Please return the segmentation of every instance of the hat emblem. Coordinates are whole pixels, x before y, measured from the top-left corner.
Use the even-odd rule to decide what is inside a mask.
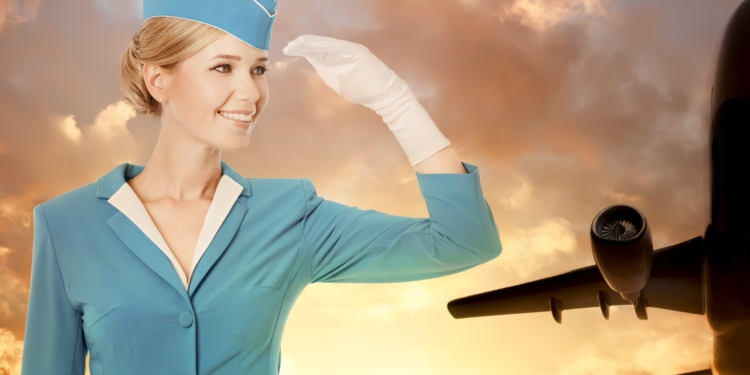
[[[274,17],[276,14],[276,0],[254,0],[255,3],[270,17]]]

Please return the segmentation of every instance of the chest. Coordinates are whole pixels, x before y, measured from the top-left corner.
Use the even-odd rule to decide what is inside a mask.
[[[211,201],[203,199],[185,203],[178,203],[167,201],[160,201],[143,204],[152,220],[185,273],[189,275],[198,239],[211,203]]]

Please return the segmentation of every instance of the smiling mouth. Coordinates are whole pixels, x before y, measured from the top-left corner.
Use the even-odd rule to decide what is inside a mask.
[[[248,123],[252,122],[253,115],[249,115],[235,114],[219,111],[218,113],[223,117],[230,119],[241,121]]]

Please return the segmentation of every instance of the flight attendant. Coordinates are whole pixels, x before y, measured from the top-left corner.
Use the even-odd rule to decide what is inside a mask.
[[[160,134],[152,156],[145,166],[122,163],[93,182],[34,206],[34,233],[31,281],[21,375],[83,375],[88,351],[91,375],[279,374],[281,336],[290,310],[306,285],[316,282],[382,283],[420,280],[454,274],[498,257],[502,247],[493,215],[483,195],[477,166],[459,161],[448,142],[404,82],[364,46],[332,38],[304,35],[289,43],[283,52],[308,59],[326,84],[349,101],[376,110],[393,133],[412,163],[430,218],[410,218],[347,206],[321,198],[308,178],[245,178],[220,159],[223,151],[244,150],[269,97],[265,75],[272,27],[277,14],[274,0],[145,0],[142,26],[119,61],[119,77],[123,98],[141,113],[161,119]]]

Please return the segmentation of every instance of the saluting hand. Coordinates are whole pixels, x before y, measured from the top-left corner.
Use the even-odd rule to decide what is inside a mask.
[[[376,110],[385,105],[382,101],[404,90],[408,90],[408,85],[380,60],[369,51],[365,46],[347,41],[322,36],[310,35],[302,35],[289,43],[282,51],[286,54],[292,56],[301,56],[307,59],[317,72],[323,81],[336,92],[350,102],[376,108],[370,108]]]
[[[312,35],[303,35],[290,42],[282,51],[287,55],[305,57],[313,66],[323,81],[336,92],[350,102],[364,105],[380,115],[394,134],[407,155],[413,167],[442,149],[450,145],[450,141],[444,137],[429,115],[419,103],[407,84],[363,45],[327,37]]]

